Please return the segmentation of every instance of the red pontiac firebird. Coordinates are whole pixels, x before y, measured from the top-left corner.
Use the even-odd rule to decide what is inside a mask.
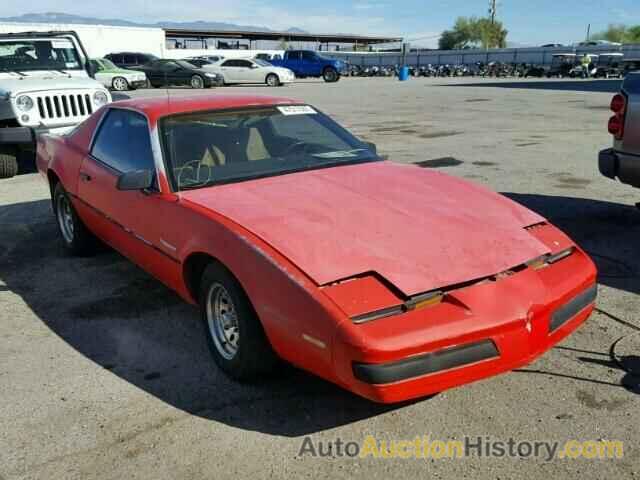
[[[576,330],[592,312],[596,296],[596,270],[590,258],[569,238],[543,218],[504,197],[469,182],[434,171],[382,160],[371,145],[358,139],[314,107],[289,99],[248,96],[215,95],[194,97],[133,99],[104,106],[67,136],[42,136],[38,143],[38,169],[51,188],[54,211],[63,242],[72,254],[89,254],[99,239],[117,250],[200,309],[211,353],[219,368],[235,379],[248,379],[271,370],[280,358],[374,401],[391,403],[423,396],[523,366]]]

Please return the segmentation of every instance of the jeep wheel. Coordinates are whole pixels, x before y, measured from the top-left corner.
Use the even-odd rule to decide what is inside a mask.
[[[116,91],[125,91],[129,90],[129,85],[126,79],[122,77],[115,77],[112,81],[112,88]]]
[[[0,179],[9,178],[14,177],[18,172],[18,164],[16,156],[2,153],[0,153]]]
[[[333,83],[338,81],[339,79],[339,75],[337,71],[333,68],[329,67],[330,68],[326,68],[323,72],[323,78],[325,82],[329,83]]]

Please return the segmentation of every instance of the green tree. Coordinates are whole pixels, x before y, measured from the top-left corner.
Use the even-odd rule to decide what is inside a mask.
[[[484,48],[505,48],[508,32],[504,27],[502,23],[497,21],[493,22],[489,18],[466,17],[459,17],[451,30],[445,30],[440,37],[439,44],[439,49],[460,49],[471,46],[481,46]]]
[[[631,26],[627,26],[623,24],[610,24],[606,30],[593,35],[593,40],[604,40],[621,43],[640,43],[640,25]]]

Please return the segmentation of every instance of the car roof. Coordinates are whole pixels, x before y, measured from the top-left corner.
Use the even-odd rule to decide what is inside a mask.
[[[196,94],[181,96],[175,96],[165,95],[141,98],[135,98],[113,102],[107,107],[116,108],[125,108],[137,111],[148,117],[151,122],[155,122],[159,118],[170,115],[200,111],[234,109],[250,107],[298,104],[305,104],[303,102],[289,98],[251,95],[217,94]]]

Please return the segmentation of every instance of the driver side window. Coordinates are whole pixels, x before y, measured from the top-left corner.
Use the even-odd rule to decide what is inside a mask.
[[[117,108],[111,108],[102,122],[91,150],[91,156],[119,173],[124,173],[139,170],[150,170],[155,171],[154,163],[147,120],[144,116],[136,112]]]

